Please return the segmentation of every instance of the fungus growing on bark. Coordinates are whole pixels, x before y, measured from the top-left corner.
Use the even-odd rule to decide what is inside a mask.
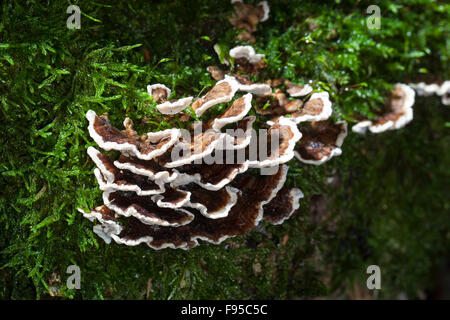
[[[298,99],[289,100],[286,96],[279,88],[273,93],[257,97],[255,108],[257,112],[261,114],[274,115],[273,121],[281,116],[285,116],[289,115],[289,119],[298,124],[302,122],[322,121],[328,119],[332,113],[331,102],[329,98],[328,92],[322,92],[314,93],[305,101]]]
[[[446,105],[450,105],[450,81],[448,80],[439,84],[437,83],[427,84],[423,82],[417,83],[412,83],[408,85],[415,90],[418,96],[424,96],[426,97],[435,94],[441,96],[441,100],[442,104]]]
[[[231,49],[229,53],[230,57],[235,58],[235,65],[238,70],[243,72],[247,74],[253,74],[251,75],[258,74],[259,70],[266,67],[266,63],[264,60],[264,54],[257,54],[252,46],[238,46]]]
[[[239,87],[238,83],[234,77],[226,76],[225,75],[225,79],[218,82],[216,84],[206,95],[194,101],[192,108],[195,112],[197,116],[201,116],[206,110],[217,104],[231,101]]]
[[[255,38],[254,38],[253,34],[256,30],[258,23],[266,21],[269,17],[269,12],[270,10],[267,1],[262,1],[256,5],[244,4],[243,1],[231,1],[234,6],[234,11],[229,20],[232,25],[238,29],[244,30],[238,36],[241,40],[254,42]]]
[[[290,189],[283,187],[271,201],[263,206],[264,214],[263,216],[264,220],[272,224],[277,225],[283,223],[286,219],[290,218],[293,213],[300,207],[299,200],[304,197],[304,196],[300,189],[294,188]]]
[[[233,182],[233,188],[238,189],[239,193],[236,202],[229,211],[226,217],[211,219],[202,215],[197,209],[185,209],[195,217],[191,222],[177,227],[164,226],[143,223],[140,219],[133,217],[129,218],[127,224],[123,226],[115,224],[115,217],[108,222],[115,226],[101,229],[106,234],[105,238],[109,237],[120,243],[133,246],[144,242],[153,249],[174,248],[188,249],[198,245],[198,239],[217,244],[228,238],[249,232],[263,219],[263,207],[273,199],[285,183],[288,166],[281,166],[274,175],[257,177],[246,175],[241,176]],[[100,219],[105,220],[98,210],[86,215],[93,219]]]
[[[365,133],[368,129],[373,133],[378,133],[390,130],[399,129],[403,127],[413,119],[413,106],[415,99],[415,93],[413,89],[407,85],[403,84],[396,84],[392,93],[386,102],[386,107],[388,110],[383,114],[379,116],[373,121],[370,120],[362,121],[352,127],[352,131],[358,133]]]
[[[180,112],[185,109],[191,104],[193,97],[185,97],[187,98],[175,99],[171,100],[157,105],[157,110],[163,114],[175,114]]]
[[[300,97],[305,96],[312,92],[313,90],[313,88],[308,84],[300,86],[294,85],[290,83],[289,82],[286,92],[292,97]]]
[[[88,148],[88,153],[97,167],[94,172],[103,194],[103,205],[84,215],[91,220],[98,220],[101,224],[94,226],[94,231],[108,243],[113,239],[118,243],[133,245],[144,243],[155,249],[170,248],[180,248],[187,249],[197,245],[199,239],[218,244],[225,239],[252,230],[263,218],[263,207],[267,204],[268,214],[266,220],[272,223],[279,223],[290,216],[297,209],[300,192],[296,189],[282,189],[288,194],[275,197],[284,185],[288,168],[284,164],[294,156],[293,149],[301,134],[293,121],[284,117],[268,122],[268,139],[263,141],[264,135],[254,136],[253,124],[256,117],[247,115],[252,106],[252,94],[248,93],[234,100],[222,113],[204,123],[195,123],[191,131],[183,132],[176,128],[140,135],[134,130],[130,119],[125,118],[123,131],[113,127],[106,116],[98,116],[92,111],[87,112],[89,133],[103,150],[116,150],[122,154],[115,160],[92,147]],[[195,110],[200,115],[207,109],[218,103],[231,101],[238,87],[235,78],[226,76],[224,80],[220,81],[203,97],[198,100]],[[258,168],[274,167],[273,174],[256,177],[244,173],[251,167]],[[260,147],[266,144],[269,153],[251,160],[252,141]],[[233,159],[232,163],[217,161],[215,157],[231,152]],[[285,202],[285,211],[274,214],[275,208]],[[176,158],[178,150],[188,151],[186,155]],[[214,162],[208,163],[210,156]]]
[[[94,111],[89,110],[86,115],[89,122],[88,130],[91,136],[100,147],[105,150],[115,150],[129,154],[143,160],[149,160],[163,154],[172,146],[177,142],[180,135],[180,130],[175,128],[169,129],[154,133],[148,133],[143,136],[139,137],[135,132],[130,130],[130,119],[125,119],[124,124],[128,129],[121,131],[111,125],[107,117],[103,116],[97,116]]]
[[[347,134],[347,122],[342,122],[334,123],[329,120],[325,121],[313,122],[300,128],[302,134],[302,138],[300,142],[296,147],[295,154],[296,158],[305,163],[319,165],[331,159],[332,157],[341,155],[342,153],[341,147]]]
[[[167,100],[171,93],[171,90],[164,85],[162,84],[156,84],[152,85],[148,85],[147,88],[148,94],[154,98],[152,99],[158,103],[163,103]]]
[[[259,74],[261,69],[265,67],[266,65],[263,54],[257,54],[251,46],[240,46],[230,49],[229,56],[235,59],[234,69],[230,70],[223,70],[216,66],[210,66],[206,69],[211,75],[212,78],[219,81],[225,79],[226,75],[233,77],[238,82],[239,86],[238,90],[251,93],[258,95],[263,95],[270,94],[272,90],[271,86],[266,83],[255,83],[249,78],[248,74],[254,75]]]
[[[258,152],[258,159],[250,159],[249,166],[257,168],[272,167],[290,161],[294,156],[294,148],[297,142],[301,139],[302,135],[295,124],[289,118],[281,117],[274,122],[269,121],[268,123],[270,126],[267,135],[267,146],[268,154]],[[259,141],[257,146],[261,148],[261,141]],[[277,142],[273,145],[273,140]]]
[[[322,121],[327,119],[331,116],[332,112],[331,103],[328,92],[320,92],[318,93],[313,93],[309,99],[296,111],[291,114],[293,119],[297,124],[301,122],[308,121]]]

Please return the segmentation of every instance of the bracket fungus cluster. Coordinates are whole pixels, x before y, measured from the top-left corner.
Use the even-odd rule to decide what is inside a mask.
[[[196,99],[189,97],[189,103],[183,98],[168,101],[171,90],[160,84],[149,86],[148,90],[162,113],[175,114],[189,106],[199,117],[208,114],[207,110],[221,103],[230,103],[224,112],[203,122],[194,123],[190,130],[175,128],[142,134],[136,132],[130,119],[126,117],[123,130],[114,127],[106,115],[98,115],[90,109],[86,114],[89,124],[88,128],[90,135],[100,148],[106,151],[115,150],[117,155],[113,157],[101,152],[94,147],[88,147],[88,154],[96,166],[94,173],[100,188],[103,192],[103,205],[97,207],[88,213],[83,211],[84,217],[100,222],[92,229],[108,243],[112,240],[118,243],[129,245],[145,243],[153,249],[174,248],[188,249],[198,245],[198,239],[217,244],[225,239],[251,231],[263,219],[272,224],[280,224],[299,208],[299,199],[304,196],[299,189],[284,187],[288,170],[286,163],[294,157],[294,146],[301,139],[301,134],[294,122],[283,116],[266,124],[268,138],[264,138],[253,130],[254,116],[248,116],[252,103],[253,95],[242,89],[236,78],[227,75],[219,81],[203,96]],[[253,175],[250,168],[271,169],[270,174]],[[223,161],[225,153],[234,157],[232,161]],[[235,97],[236,91],[245,91],[241,97]],[[265,147],[270,151],[264,153],[259,150]],[[235,126],[233,130],[223,128]]]
[[[285,187],[289,161],[294,157],[306,164],[320,165],[342,153],[341,147],[347,134],[346,121],[335,122],[331,120],[332,106],[328,92],[315,90],[311,82],[298,85],[284,79],[265,79],[264,69],[267,65],[264,55],[257,52],[249,45],[232,48],[225,56],[226,71],[218,66],[210,66],[206,69],[217,82],[207,93],[198,98],[190,97],[171,99],[172,91],[163,84],[148,85],[147,89],[161,114],[176,114],[188,108],[204,120],[193,124],[189,130],[174,128],[142,134],[136,132],[130,119],[125,117],[123,130],[115,128],[106,115],[98,115],[90,109],[87,113],[90,135],[100,148],[106,151],[115,150],[115,157],[103,153],[93,147],[88,147],[88,154],[96,166],[94,173],[103,195],[103,204],[88,212],[81,210],[86,218],[99,221],[92,230],[108,243],[112,241],[131,246],[144,243],[154,249],[173,248],[189,249],[198,245],[200,240],[217,244],[228,238],[249,232],[263,220],[273,224],[280,224],[291,216],[300,206],[299,201],[304,195],[299,189]],[[388,110],[374,121],[366,120],[355,125],[352,129],[356,133],[379,132],[401,128],[413,119],[414,90],[406,85],[397,83],[386,104]],[[268,19],[269,9],[266,0],[255,6],[245,4],[241,1],[232,1],[236,9],[229,22],[242,31],[240,40],[252,41],[257,24]],[[419,87],[428,95],[432,91],[444,96],[448,91],[448,83],[439,88]],[[258,135],[253,127],[256,117],[248,114],[251,110],[268,120],[260,126]],[[213,117],[209,110],[220,104],[227,104],[225,111]],[[216,52],[222,54],[215,45]]]
[[[305,163],[319,165],[342,153],[341,146],[347,134],[347,122],[340,122],[335,124],[329,119],[332,113],[332,106],[328,92],[315,92],[310,84],[297,85],[283,79],[270,79],[260,83],[255,83],[250,80],[250,76],[258,77],[267,65],[264,59],[264,55],[256,53],[252,46],[237,46],[229,51],[228,56],[234,59],[234,65],[227,70],[223,70],[216,66],[209,66],[207,70],[215,80],[220,80],[231,76],[237,79],[240,91],[251,92],[254,96],[254,106],[256,113],[269,117],[268,123],[272,124],[278,121],[289,121],[295,126],[299,125],[299,130],[303,135],[294,152],[298,160]],[[284,86],[284,91],[280,88]]]

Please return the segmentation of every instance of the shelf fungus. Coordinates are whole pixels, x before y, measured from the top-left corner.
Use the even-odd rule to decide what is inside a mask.
[[[251,156],[250,158],[249,166],[252,167],[259,168],[272,167],[290,161],[294,156],[294,148],[296,144],[302,137],[302,135],[295,124],[289,118],[281,117],[274,122],[270,121],[268,123],[270,126],[268,130],[266,139],[260,137],[258,143],[258,148],[265,148],[268,152],[249,152],[252,154],[257,154],[258,158],[253,160]]]
[[[162,103],[166,102],[168,98],[171,94],[171,90],[164,85],[162,84],[156,84],[152,85],[148,85],[147,88],[148,94],[154,98],[152,99],[158,103]]]
[[[396,84],[392,93],[386,102],[386,107],[387,111],[383,114],[379,116],[373,121],[369,120],[361,121],[352,127],[353,132],[362,134],[367,132],[367,128],[371,133],[380,133],[389,130],[395,130],[403,127],[413,119],[413,106],[415,99],[415,92],[410,86],[403,84]]]
[[[191,103],[193,99],[193,97],[188,97],[184,98],[178,99],[173,99],[157,105],[157,110],[163,114],[175,114],[180,112],[187,108]]]
[[[270,9],[267,1],[263,1],[257,4],[258,5],[245,4],[241,1],[232,0],[231,2],[234,7],[234,11],[230,18],[229,17],[229,22],[236,28],[243,31],[238,35],[238,40],[244,41],[255,42],[255,38],[253,34],[256,30],[258,23],[266,21],[269,17],[269,13]]]
[[[105,116],[97,116],[95,111],[89,110],[86,115],[89,122],[88,128],[90,135],[99,146],[105,150],[116,150],[136,157],[143,160],[149,160],[154,158],[163,154],[178,141],[180,134],[180,130],[175,128],[153,133],[147,133],[142,136],[138,136],[131,126],[131,120],[126,118],[124,122],[125,130],[119,130],[111,125],[109,119]]]
[[[268,203],[263,206],[264,214],[264,220],[272,224],[277,225],[283,223],[286,219],[290,218],[293,213],[299,208],[299,200],[304,197],[304,196],[301,190],[297,188],[287,189],[289,188],[282,188],[272,200]]]
[[[265,55],[263,54],[257,54],[252,46],[238,46],[231,49],[229,53],[230,57],[235,58],[235,63],[237,70],[241,71],[247,74],[255,74],[259,73],[259,71],[267,66],[266,62],[264,61]]]
[[[310,97],[298,110],[291,113],[292,118],[296,124],[306,121],[322,121],[327,119],[331,116],[332,110],[328,92],[320,92],[316,93],[313,93]]]
[[[288,168],[286,164],[294,155],[295,144],[300,140],[301,134],[294,122],[283,116],[267,123],[267,136],[260,130],[258,135],[253,127],[256,117],[247,115],[252,107],[253,94],[248,93],[236,98],[237,84],[235,79],[227,76],[223,81],[219,81],[207,94],[198,100],[195,110],[201,115],[208,109],[221,102],[229,102],[228,107],[220,114],[201,122],[195,123],[190,130],[174,128],[140,135],[134,129],[130,119],[125,118],[123,130],[114,127],[105,115],[98,116],[93,110],[88,111],[86,115],[89,122],[88,129],[91,136],[101,149],[112,152],[106,154],[93,147],[87,149],[88,154],[96,166],[94,173],[102,193],[103,205],[96,207],[89,213],[82,211],[85,217],[98,223],[92,230],[109,244],[113,240],[117,243],[132,246],[144,243],[154,249],[173,248],[189,249],[198,245],[200,240],[217,244],[228,238],[249,232],[263,220],[273,224],[279,224],[292,215],[299,207],[299,201],[302,196],[301,190],[287,188],[285,184]],[[260,176],[254,172],[248,172],[252,168],[260,168]],[[154,98],[160,86],[151,88]],[[262,171],[266,168],[272,169],[270,173]],[[165,91],[165,99],[171,92]],[[261,153],[261,149],[267,149],[267,153]],[[183,155],[177,158],[181,149]],[[256,152],[257,156],[253,157],[251,152]],[[161,104],[165,103],[161,97]]]
[[[323,121],[328,119],[332,113],[331,101],[330,101],[328,92],[319,92],[311,94],[307,99],[302,100],[297,98],[292,100],[286,97],[286,94],[279,89],[276,90],[276,91],[270,94],[257,97],[257,103],[255,107],[256,111],[260,114],[273,115],[275,120],[276,119],[281,116],[288,116],[294,123],[298,124],[304,122]]]
[[[335,156],[338,156],[342,154],[341,146],[347,134],[347,122],[340,122],[334,123],[327,119],[326,121],[312,122],[308,125],[302,126],[300,129],[302,136],[300,143],[296,146],[295,155],[301,162],[309,164],[320,165]]]
[[[409,86],[415,90],[418,96],[422,96],[426,97],[435,94],[441,97],[442,104],[446,105],[450,105],[450,81],[446,80],[441,83],[435,83],[427,84],[423,82],[415,83],[410,83]]]
[[[197,116],[201,116],[205,111],[217,104],[231,101],[239,87],[238,83],[234,77],[225,76],[225,78],[217,83],[206,95],[194,101],[192,108]]]
[[[230,76],[237,81],[239,91],[249,92],[255,95],[255,109],[258,114],[273,116],[272,121],[276,121],[280,116],[286,116],[297,124],[304,122],[323,121],[328,119],[332,113],[332,104],[329,97],[329,93],[325,91],[321,92],[313,92],[314,90],[310,84],[296,85],[285,79],[272,79],[267,80],[263,83],[256,83],[251,80],[249,76],[260,76],[261,70],[267,66],[264,60],[264,54],[258,54],[251,45],[233,47],[229,52],[229,56],[233,58],[235,62],[233,68],[229,70],[223,70],[216,66],[209,66],[207,70],[215,80],[220,80]],[[277,88],[273,93],[272,87],[280,87],[283,83],[286,87],[285,93],[281,88]]]
[[[307,84],[300,86],[292,84],[289,81],[288,86],[286,92],[292,97],[300,97],[305,96],[312,92],[313,90],[313,88],[308,84]]]
[[[134,246],[144,242],[153,249],[174,248],[188,249],[198,245],[198,239],[217,244],[228,238],[246,233],[252,230],[264,217],[264,208],[266,204],[270,205],[284,185],[288,168],[286,165],[280,167],[274,175],[256,177],[249,175],[242,175],[233,182],[233,188],[239,190],[239,196],[225,217],[213,219],[204,216],[195,208],[183,209],[194,217],[191,222],[176,227],[145,223],[135,216],[128,218],[128,223],[120,225],[117,217],[112,215],[109,208],[101,209],[107,213],[101,213],[98,208],[89,214],[84,214],[88,218],[108,222],[107,226],[100,225],[95,228],[102,232],[102,237],[108,241],[112,238],[118,243]],[[287,211],[291,211],[299,204],[293,204]],[[166,214],[165,219],[173,216]],[[181,215],[177,218],[190,216]]]
[[[180,112],[187,108],[191,103],[194,97],[188,97],[179,99],[175,99],[167,100],[171,94],[171,90],[163,84],[155,84],[153,85],[148,85],[147,88],[148,94],[158,103],[157,107],[158,111],[164,114],[175,114]]]
[[[263,95],[270,94],[272,90],[271,86],[266,83],[255,83],[250,79],[249,75],[256,75],[260,73],[262,69],[266,67],[263,54],[257,54],[252,46],[239,46],[232,48],[229,52],[229,56],[235,59],[235,62],[232,70],[223,70],[217,66],[211,66],[207,67],[207,70],[210,74],[212,78],[218,81],[225,79],[227,77],[231,77],[237,81],[238,85],[238,90],[258,95]]]

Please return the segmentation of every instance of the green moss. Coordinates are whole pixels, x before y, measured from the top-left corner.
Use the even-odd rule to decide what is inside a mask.
[[[0,205],[0,297],[6,299],[48,297],[49,279],[52,273],[60,274],[59,292],[65,298],[145,298],[149,278],[153,288],[147,297],[155,299],[194,298],[276,298],[315,297],[340,292],[354,283],[364,286],[366,265],[379,264],[383,274],[382,297],[394,297],[405,290],[411,296],[430,285],[430,270],[444,258],[449,243],[448,160],[448,110],[434,98],[418,100],[415,109],[415,120],[404,129],[375,136],[348,136],[341,156],[321,167],[302,165],[294,159],[290,163],[289,184],[301,188],[306,196],[299,214],[281,226],[269,226],[218,246],[206,244],[187,252],[168,250],[157,252],[142,246],[131,248],[114,244],[106,245],[92,231],[92,224],[77,213],[76,208],[91,208],[102,201],[92,173],[93,165],[86,155],[87,146],[94,145],[87,132],[86,110],[107,113],[118,127],[125,116],[131,117],[142,130],[159,130],[181,122],[161,119],[145,88],[147,84],[161,82],[172,88],[176,95],[200,95],[214,83],[205,69],[219,62],[212,47],[217,42],[231,47],[238,44],[235,31],[226,20],[232,9],[227,1],[197,1],[155,4],[148,1],[119,2],[109,5],[85,1],[77,3],[83,12],[81,30],[67,30],[66,25],[68,1],[5,1],[1,3],[0,36],[0,100],[1,104]],[[381,1],[381,30],[367,30],[365,10],[371,1],[328,1],[319,3],[308,1],[271,1],[271,18],[258,26],[256,49],[266,55],[269,65],[263,78],[284,77],[298,83],[317,79],[314,85],[328,90],[334,102],[334,117],[352,122],[358,116],[373,117],[393,83],[412,81],[419,78],[449,79],[449,28],[446,20],[450,5],[435,1],[405,1]],[[321,224],[311,223],[310,196],[323,193],[332,200],[329,219],[336,223],[330,232],[329,220]],[[68,290],[65,285],[67,265],[79,265],[82,273],[82,290]],[[338,171],[341,182],[337,188],[325,187],[325,178]],[[260,263],[262,272],[255,274],[253,266]],[[144,118],[154,118],[148,122],[138,121]]]

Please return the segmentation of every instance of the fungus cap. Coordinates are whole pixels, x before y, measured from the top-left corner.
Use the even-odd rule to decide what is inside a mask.
[[[147,87],[147,91],[149,95],[153,97],[153,98],[157,103],[161,103],[166,101],[171,94],[171,90],[163,84],[154,84],[152,85],[148,85]]]
[[[358,123],[351,128],[353,132],[362,134],[367,132],[367,130],[373,133],[380,133],[389,130],[395,130],[403,127],[413,119],[413,110],[412,106],[414,105],[415,97],[415,91],[409,86],[404,84],[398,83],[394,87],[394,89],[386,103],[389,109],[388,112],[379,116],[374,120],[365,120]]]
[[[197,116],[201,116],[204,112],[213,106],[225,102],[230,102],[239,88],[239,84],[234,77],[229,76],[225,76],[225,78],[217,83],[206,95],[194,101],[192,108]]]
[[[193,99],[193,97],[186,97],[186,98],[170,100],[158,105],[157,106],[158,111],[162,113],[163,114],[175,114],[180,112],[187,108],[191,103]]]
[[[334,123],[328,120],[327,121],[313,122],[308,126],[303,126],[300,130],[303,135],[302,139],[296,148],[295,153],[296,158],[302,162],[309,164],[320,165],[334,157],[342,154],[341,146],[347,134],[347,123],[344,121]]]

